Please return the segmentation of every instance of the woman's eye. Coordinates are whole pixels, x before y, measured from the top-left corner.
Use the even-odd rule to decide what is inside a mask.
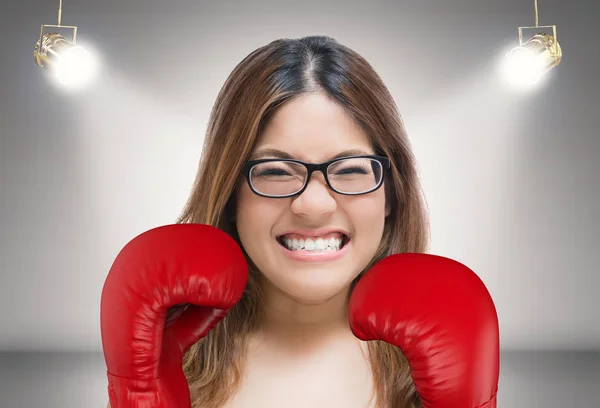
[[[267,177],[271,178],[288,177],[293,175],[294,173],[293,169],[289,168],[289,166],[282,166],[270,165],[272,166],[263,165],[258,167],[254,169],[253,174],[254,177]]]
[[[370,173],[370,170],[363,167],[352,167],[348,168],[342,169],[337,172],[338,175],[353,174],[366,174]]]
[[[278,176],[278,175],[282,176],[289,175],[289,173],[282,169],[265,169],[267,170],[263,170],[257,175],[260,176]]]

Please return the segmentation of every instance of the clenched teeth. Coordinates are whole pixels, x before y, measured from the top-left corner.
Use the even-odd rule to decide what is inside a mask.
[[[280,237],[280,242],[288,249],[294,251],[300,250],[311,251],[336,251],[343,247],[344,236],[336,236],[321,238],[293,238],[286,236]]]

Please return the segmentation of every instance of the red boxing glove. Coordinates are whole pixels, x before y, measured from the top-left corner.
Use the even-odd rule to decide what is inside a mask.
[[[191,404],[188,383],[182,368],[183,353],[210,331],[240,299],[247,283],[248,275],[247,263],[238,244],[224,232],[211,226],[199,224],[175,224],[152,229],[131,240],[116,257],[104,285],[101,302],[101,329],[104,354],[107,367],[109,401],[112,408],[190,408]],[[180,305],[188,305],[181,308],[167,319],[168,309]]]
[[[433,255],[409,253],[389,256],[376,264],[362,277],[355,287],[351,296],[349,308],[349,319],[352,332],[361,340],[382,340],[400,348],[409,362],[412,378],[424,408],[495,408],[499,377],[499,329],[496,309],[489,293],[480,278],[467,267],[451,259]]]

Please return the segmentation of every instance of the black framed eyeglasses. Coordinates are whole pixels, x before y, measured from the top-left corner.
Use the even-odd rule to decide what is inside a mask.
[[[273,158],[248,161],[243,167],[243,174],[253,192],[260,196],[270,198],[281,198],[290,197],[301,194],[306,188],[313,172],[321,171],[324,175],[327,186],[336,193],[344,195],[360,195],[370,193],[380,188],[383,183],[385,173],[390,167],[390,159],[383,156],[366,155],[362,156],[341,157],[319,164],[306,163],[298,160]]]

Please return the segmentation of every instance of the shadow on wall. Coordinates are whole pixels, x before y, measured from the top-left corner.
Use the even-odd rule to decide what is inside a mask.
[[[0,407],[15,408],[30,408],[34,407],[55,408],[105,408],[107,403],[105,367],[102,353],[0,353]],[[593,353],[545,352],[503,352],[501,359],[501,371],[499,401],[499,408],[516,408],[520,407],[535,408],[600,407],[600,352]]]

